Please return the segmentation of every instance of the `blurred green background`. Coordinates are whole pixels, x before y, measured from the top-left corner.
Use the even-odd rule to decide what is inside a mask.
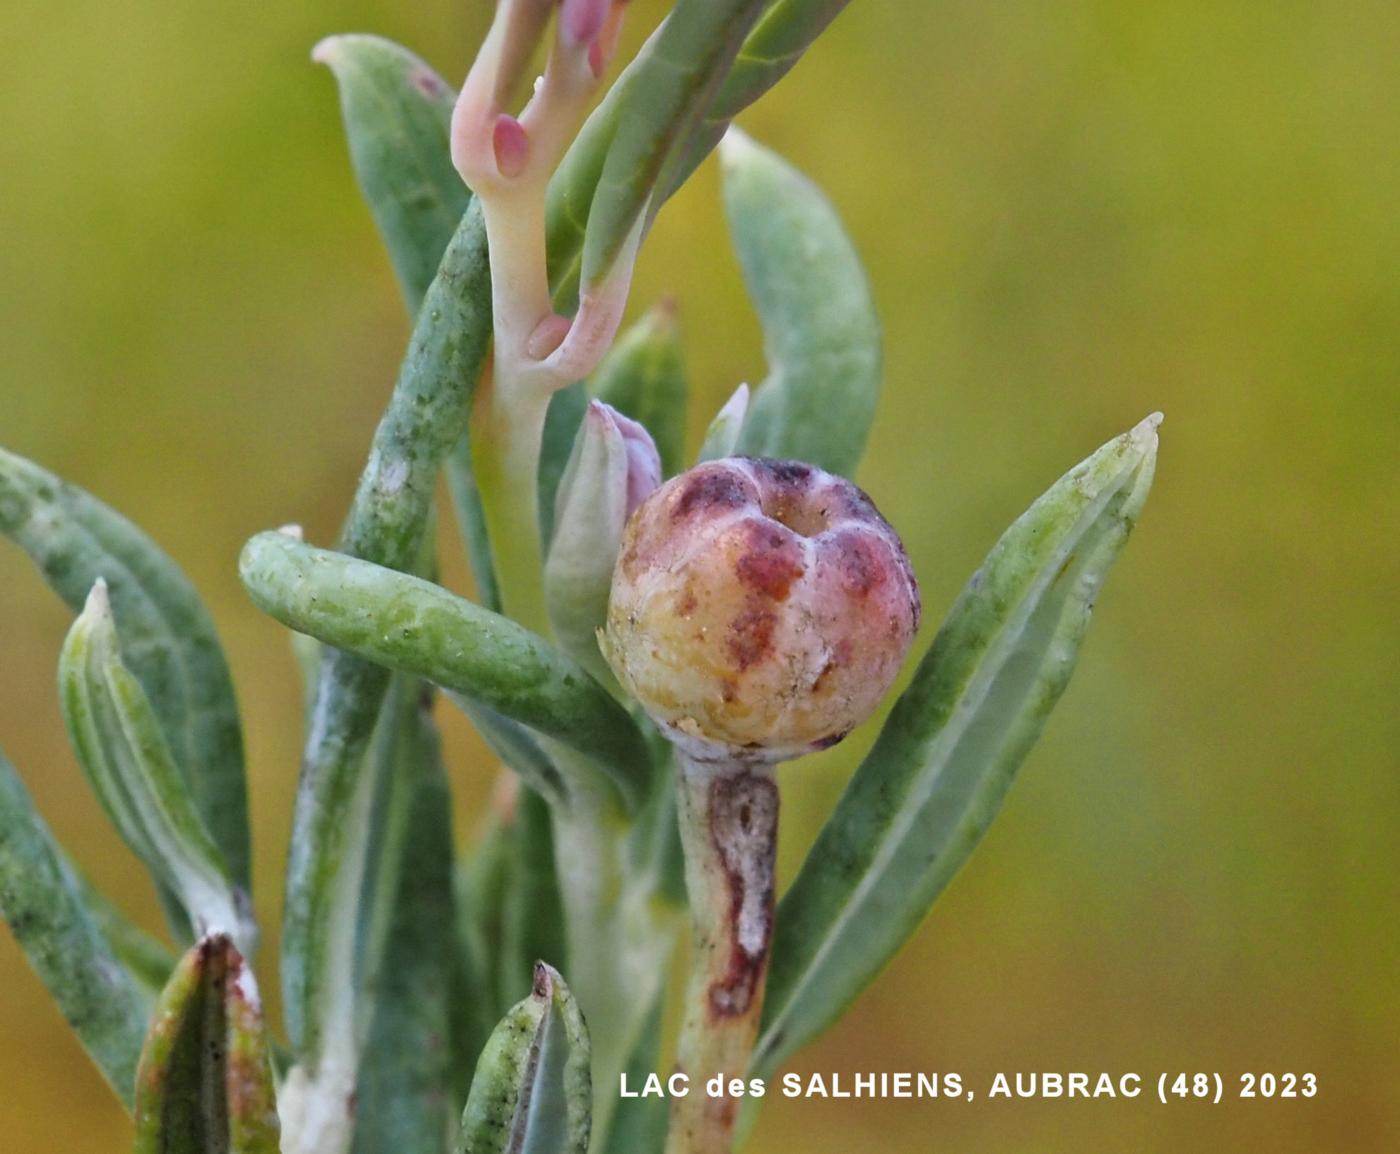
[[[752,1151],[1376,1151],[1400,1149],[1400,730],[1397,724],[1397,396],[1400,361],[1400,8],[1389,2],[973,3],[858,0],[802,66],[744,122],[830,190],[868,263],[887,332],[887,387],[862,481],[907,539],[929,606],[927,634],[1002,528],[1065,468],[1154,408],[1167,412],[1156,493],[1103,598],[1077,678],[990,835],[913,943],[844,1022],[796,1063],[797,1070],[957,1070],[978,1089],[998,1070],[1316,1071],[1322,1091],[1314,1102],[1185,1103],[769,1101]],[[87,486],[142,523],[187,567],[219,619],[240,688],[251,754],[260,910],[274,927],[298,750],[299,701],[286,638],[242,597],[234,560],[248,534],[294,519],[328,543],[347,503],[407,333],[398,293],[348,170],[332,82],[306,55],[323,33],[373,30],[406,42],[457,79],[484,24],[486,4],[309,1],[239,7],[199,0],[58,0],[3,6],[0,46],[0,441]],[[65,746],[51,672],[68,617],[17,552],[0,546],[0,740],[75,856],[153,927],[160,922],[141,870],[107,829]],[[0,934],[0,1148],[104,1154],[128,1145],[129,1129],[6,934]],[[711,164],[662,216],[642,258],[635,307],[676,294],[688,340],[697,428],[740,380],[762,375],[759,337],[725,238]],[[840,749],[786,772],[783,864],[788,877],[873,731],[867,726]],[[485,792],[489,765],[463,724],[447,718],[463,831]],[[662,6],[638,2],[631,42]],[[449,579],[467,580],[450,547]]]

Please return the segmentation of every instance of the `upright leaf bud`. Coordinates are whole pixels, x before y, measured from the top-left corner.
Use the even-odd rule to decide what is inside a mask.
[[[751,458],[732,458],[703,464],[670,481],[647,500],[628,523],[613,580],[603,651],[623,687],[696,759],[776,761],[835,744],[873,711],[898,672],[919,623],[920,604],[916,581],[899,538],[865,494],[848,481],[803,463]]]

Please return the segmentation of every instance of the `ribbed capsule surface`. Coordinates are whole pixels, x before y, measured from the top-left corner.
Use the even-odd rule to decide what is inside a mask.
[[[706,743],[776,761],[834,744],[874,710],[899,670],[918,626],[920,606],[917,584],[899,537],[863,492],[847,480],[800,462],[732,457],[700,465],[666,483],[628,521],[613,579],[603,651],[619,680],[656,721],[703,755]]]

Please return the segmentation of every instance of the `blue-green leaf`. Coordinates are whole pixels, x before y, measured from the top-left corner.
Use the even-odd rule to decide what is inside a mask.
[[[53,588],[75,613],[80,611],[96,580],[105,579],[121,634],[124,660],[146,693],[203,820],[217,844],[235,882],[249,888],[249,843],[242,735],[230,675],[211,619],[185,575],[142,531],[93,497],[20,457],[0,450],[0,530],[30,555]]]
[[[147,994],[153,999],[166,984],[178,960],[163,942],[138,925],[122,910],[102,894],[80,870],[60,853],[60,860],[66,874],[84,901],[115,956]]]
[[[198,933],[226,932],[250,952],[257,937],[247,896],[232,883],[224,860],[199,814],[143,688],[122,660],[116,627],[105,582],[99,578],[65,640],[59,667],[60,698],[65,720],[79,760],[102,805],[127,844],[166,887],[178,896]]]
[[[149,1001],[138,984],[115,956],[77,882],[65,865],[64,858],[10,763],[0,753],[0,916],[8,923],[26,957],[112,1089],[128,1108],[132,1105],[136,1071],[146,1029]]]
[[[776,0],[766,5],[696,5],[685,17],[689,27],[715,20],[722,30],[708,26],[699,32],[665,26],[682,22],[673,14],[625,70],[582,129],[549,186],[548,227],[550,279],[558,308],[571,312],[577,297],[586,228],[599,248],[620,244],[627,230],[615,231],[628,219],[629,203],[644,195],[652,216],[717,144],[730,120],[785,76],[813,40],[839,12],[848,0]],[[626,112],[655,132],[645,165],[632,173],[636,183],[613,209],[613,232],[604,243],[602,214],[594,225],[589,213]],[[688,76],[692,85],[688,100],[680,110],[659,98],[667,87],[684,88]],[[675,46],[667,52],[681,60],[670,77],[660,41],[669,36]],[[737,54],[731,48],[741,26],[749,29]],[[706,46],[711,52],[707,67],[698,68]],[[655,173],[655,186],[647,186],[648,173]]]
[[[562,804],[567,801],[568,791],[558,768],[528,728],[462,693],[448,692],[448,699],[468,717],[490,750],[531,788],[553,804]]]
[[[590,1051],[587,1031],[574,999],[558,973],[545,963],[536,964],[532,994],[508,1012],[488,1042],[480,1060],[464,1112],[458,1154],[587,1154],[590,1134]]]
[[[966,587],[779,906],[764,1020],[753,1067],[767,1073],[831,1024],[897,951],[971,853],[997,812],[1025,755],[1069,680],[1100,587],[1140,514],[1151,484],[1157,451],[1157,415],[1106,445],[1063,477],[1008,529]]]
[[[538,479],[540,540],[548,545],[553,537],[559,484],[566,468],[588,403],[588,395],[580,381],[558,391],[551,397],[542,434]]]
[[[881,374],[881,337],[868,282],[857,254],[829,200],[812,183],[775,154],[731,128],[720,148],[725,209],[745,280],[763,328],[769,375],[756,391],[739,439],[738,452],[751,455],[802,460],[850,477],[860,460],[874,415]]]
[[[262,608],[288,626],[362,658],[421,677],[462,694],[579,752],[628,805],[636,804],[650,775],[647,745],[629,714],[581,668],[529,630],[424,580],[336,553],[312,548],[283,532],[256,535],[245,547],[239,567],[247,590]]]
[[[581,252],[581,283],[586,289],[602,281],[649,205],[658,209],[661,198],[652,199],[658,186],[667,187],[667,167],[675,162],[677,151],[700,122],[746,37],[768,0],[680,0],[618,80],[579,135],[551,188],[552,214],[560,231],[550,233],[556,263],[567,248]],[[559,286],[573,278],[557,265],[551,281]],[[570,223],[587,220],[581,239],[570,235]]]
[[[554,852],[550,811],[547,802],[532,790],[522,788],[511,825],[510,858],[502,896],[499,956],[500,997],[504,1005],[511,1005],[525,993],[534,961],[543,961],[557,969],[565,965],[564,915]]]
[[[377,430],[339,545],[346,553],[405,571],[416,564],[429,526],[434,488],[442,463],[462,435],[491,332],[489,271],[482,215],[474,207],[465,214],[427,294],[396,385]],[[359,789],[364,756],[389,686],[389,670],[338,650],[326,650],[321,659],[305,750],[289,859],[282,943],[282,971],[287,1029],[299,1057],[315,1066],[321,1056],[325,1008],[333,996],[329,941],[323,929],[331,923],[348,852],[356,849],[347,839],[345,820]]]
[[[850,0],[774,0],[750,33],[701,123],[694,128],[671,180],[668,196],[685,180],[723,137],[732,119],[770,89],[795,65],[807,48],[844,8]]]
[[[708,428],[697,459],[697,464],[734,455],[748,411],[750,394],[747,384],[742,383],[716,415]]]
[[[393,719],[377,737],[375,754],[389,759],[378,837],[370,855],[379,865],[370,872],[365,903],[371,911],[366,939],[362,995],[369,1020],[365,1047],[370,1059],[361,1065],[356,1095],[354,1150],[368,1154],[396,1149],[440,1151],[450,1123],[455,1039],[449,1034],[456,950],[451,794],[441,760],[440,739],[431,716],[431,694],[419,683],[406,679],[392,693]]]
[[[604,1154],[659,1154],[664,1146],[668,1128],[669,1108],[666,1098],[655,1096],[619,1099],[616,1087],[599,1088],[616,1100],[606,1131],[601,1137]],[[658,997],[646,1019],[641,1036],[627,1066],[626,1075],[630,1087],[641,1087],[650,1075],[661,1068],[661,1039],[664,999]]]
[[[330,67],[337,81],[353,169],[386,246],[411,313],[415,314],[439,266],[440,260],[469,203],[471,196],[452,164],[449,152],[449,125],[456,93],[434,70],[410,51],[388,40],[368,35],[337,35],[321,41],[313,52],[313,59]]]
[[[446,459],[445,472],[449,495],[475,583],[478,602],[494,612],[501,612],[503,603],[481,496],[475,474],[469,432],[463,434]]]

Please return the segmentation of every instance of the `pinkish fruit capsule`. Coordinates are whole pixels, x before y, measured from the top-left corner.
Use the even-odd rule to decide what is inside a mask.
[[[750,458],[731,458],[703,464],[669,481],[642,504],[627,524],[613,580],[602,650],[621,683],[693,757],[733,757],[738,750],[757,760],[781,760],[834,744],[872,712],[898,673],[918,625],[920,606],[917,584],[899,538],[862,491],[848,481],[803,463]]]

